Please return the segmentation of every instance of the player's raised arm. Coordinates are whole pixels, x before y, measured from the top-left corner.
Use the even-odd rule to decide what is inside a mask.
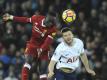
[[[28,23],[28,22],[31,23],[31,21],[32,23],[31,18],[25,17],[19,17],[11,15],[7,13],[3,15],[3,20],[5,21],[12,20],[17,22]]]

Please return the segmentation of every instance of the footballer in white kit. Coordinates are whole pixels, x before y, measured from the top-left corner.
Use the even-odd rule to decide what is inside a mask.
[[[84,45],[82,41],[83,40],[81,40],[78,38],[74,38],[73,34],[71,30],[72,29],[66,28],[65,28],[61,30],[63,38],[64,41],[59,44],[56,49],[52,57],[48,68],[49,70],[48,78],[50,78],[55,74],[55,78],[57,80],[76,80],[76,78],[73,73],[80,65],[79,64],[80,58],[81,60],[84,65],[87,72],[94,76],[95,74],[95,73],[89,66],[87,57],[85,53],[84,52]],[[56,69],[55,73],[54,72],[54,66]]]

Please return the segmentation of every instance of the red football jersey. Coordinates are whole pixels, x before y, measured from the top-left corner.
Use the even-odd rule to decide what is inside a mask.
[[[56,31],[56,30],[55,26],[49,27],[51,28],[46,28],[44,24],[43,26],[43,22],[45,18],[45,16],[37,16],[35,15],[31,17],[30,20],[32,24],[33,22],[32,33],[32,34],[30,42],[32,42],[37,45],[42,45],[44,41],[48,36],[49,35],[51,35],[55,33]]]
[[[51,38],[54,34],[55,36],[56,31],[56,27],[54,25],[49,28],[45,27],[45,24],[44,26],[43,22],[45,18],[45,16],[38,15],[34,15],[30,18],[24,17],[18,17],[14,16],[14,20],[13,18],[14,21],[26,23],[29,22],[33,24],[32,29],[32,33],[30,41],[28,42],[29,46],[37,46],[44,47],[45,49],[46,45],[49,46],[50,44],[45,41],[48,40],[46,41],[52,40],[48,38]]]

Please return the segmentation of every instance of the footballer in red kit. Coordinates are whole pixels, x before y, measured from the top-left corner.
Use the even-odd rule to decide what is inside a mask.
[[[3,18],[4,21],[11,20],[18,22],[28,23],[32,23],[33,25],[32,30],[32,34],[30,39],[27,43],[25,51],[25,64],[23,65],[22,72],[22,80],[28,80],[29,74],[30,68],[31,70],[31,65],[33,58],[41,60],[40,61],[39,67],[40,71],[39,69],[40,73],[39,71],[40,75],[40,80],[47,80],[47,72],[48,60],[48,56],[49,46],[52,44],[54,36],[55,36],[57,30],[55,24],[56,24],[55,22],[56,16],[55,18],[55,13],[50,12],[45,16],[38,15],[34,15],[30,18],[24,17],[19,17],[7,14],[4,15]]]

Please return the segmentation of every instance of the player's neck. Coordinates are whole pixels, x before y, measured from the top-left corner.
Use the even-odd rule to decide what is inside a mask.
[[[71,43],[67,43],[68,46],[73,46],[73,45],[72,41]]]
[[[43,19],[41,24],[42,24],[43,27],[47,27],[44,25],[44,20],[46,19]]]

